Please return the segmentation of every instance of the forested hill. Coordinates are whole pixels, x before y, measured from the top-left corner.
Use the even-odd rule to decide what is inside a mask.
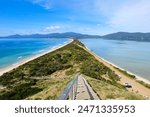
[[[150,42],[150,33],[135,33],[121,32],[116,32],[118,33],[114,33],[102,36],[102,38],[114,40],[124,40],[137,41],[141,41]]]
[[[56,33],[42,34],[38,34],[24,35],[17,35],[19,34],[13,35],[2,37],[0,38],[100,38],[100,36],[96,35],[81,34],[79,33],[71,32],[68,32],[64,33]]]

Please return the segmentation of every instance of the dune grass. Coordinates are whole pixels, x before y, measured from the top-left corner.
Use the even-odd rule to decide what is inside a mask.
[[[107,80],[102,80],[96,79],[89,77],[85,76],[86,79],[91,86],[100,98],[100,99],[105,100],[113,99],[126,100],[140,100],[144,99],[143,97],[137,94],[133,93],[132,93],[128,91],[123,87],[118,87],[116,84],[108,82]]]
[[[58,99],[58,98],[67,85],[72,79],[73,78],[72,76],[78,72],[87,76],[90,76],[87,79],[89,83],[100,97],[103,99],[142,99],[142,97],[135,94],[133,94],[126,90],[123,86],[116,82],[120,79],[117,75],[109,68],[102,63],[97,60],[89,53],[79,46],[84,46],[82,43],[77,40],[74,40],[73,42],[61,48],[50,53],[44,55],[21,66],[1,76],[0,77],[0,85],[6,87],[5,89],[1,89],[0,92],[0,99],[41,99],[45,100],[52,99]],[[107,80],[103,77],[104,76],[108,77]]]
[[[43,89],[44,90],[34,95],[27,98],[25,99],[32,100],[57,100],[66,87],[68,83],[72,80],[73,77],[71,76],[63,78],[62,79],[58,78],[53,78],[49,80],[42,80],[37,83],[37,86]]]

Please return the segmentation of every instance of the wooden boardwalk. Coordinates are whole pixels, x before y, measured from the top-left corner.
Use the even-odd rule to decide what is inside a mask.
[[[91,87],[87,82],[81,74],[78,78],[77,90],[77,94],[76,95],[75,100],[99,100],[99,98],[96,93],[95,93]]]

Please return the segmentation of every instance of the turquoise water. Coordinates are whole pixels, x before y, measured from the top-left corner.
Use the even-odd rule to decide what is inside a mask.
[[[122,68],[138,75],[145,78],[150,81],[150,44],[149,42],[145,42],[127,41],[110,40],[98,39],[82,39],[81,41],[91,50],[98,55],[103,58],[113,63]]]
[[[28,39],[14,39],[3,38],[5,39],[0,39],[0,68],[2,68],[6,67],[10,65],[12,65],[24,59],[41,53],[47,50],[60,45],[61,44],[65,44],[63,43],[70,41],[67,39],[48,39],[40,38],[36,39],[32,38]]]
[[[81,41],[90,49],[98,55],[103,58],[127,70],[145,78],[149,80],[150,80],[150,43],[146,42],[125,41],[112,40],[96,39],[82,39]],[[24,59],[41,53],[47,50],[60,45],[64,44],[64,43],[69,41],[69,39],[47,39],[42,38],[38,39],[0,39],[0,68],[3,68],[16,63]]]

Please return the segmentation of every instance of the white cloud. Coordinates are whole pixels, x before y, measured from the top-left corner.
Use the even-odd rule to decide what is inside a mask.
[[[141,32],[145,32],[150,31],[150,0],[124,0],[126,1],[120,0],[95,0],[95,12],[97,12],[97,15],[102,16],[105,18],[105,23],[108,25],[104,25],[109,29],[111,28],[115,31],[122,31]]]
[[[95,9],[95,12],[100,15],[102,15],[106,17],[109,17],[110,16],[117,10],[126,2],[122,0],[94,0],[94,7],[96,7],[92,9]]]
[[[150,0],[91,0],[84,0],[86,1],[80,0],[27,0],[33,3],[41,6],[45,8],[46,9],[50,9],[54,7],[56,7],[66,11],[69,11],[71,15],[68,15],[67,12],[65,13],[63,17],[68,18],[70,22],[68,23],[62,22],[60,18],[60,21],[56,21],[62,26],[53,25],[45,28],[43,32],[61,31],[68,30],[70,31],[75,30],[79,30],[79,28],[67,28],[63,26],[68,25],[79,27],[82,28],[83,26],[92,28],[91,29],[91,30],[88,28],[84,28],[84,31],[103,33],[115,32],[120,31],[141,32],[145,32],[150,31]],[[93,22],[93,25],[91,22],[91,24],[85,21]],[[58,15],[61,17],[59,13],[55,15]],[[95,23],[95,28],[94,26]]]
[[[112,26],[119,27],[126,30],[135,31],[146,31],[150,30],[150,1],[146,0],[143,1],[139,0],[137,2],[131,3],[127,5],[126,5],[119,9],[114,13],[112,18],[110,18],[110,24],[112,24]]]
[[[32,3],[37,4],[45,8],[46,9],[51,9],[52,7],[52,1],[50,0],[30,0]]]
[[[52,25],[47,27],[42,31],[47,32],[59,31],[62,27],[58,25]]]

